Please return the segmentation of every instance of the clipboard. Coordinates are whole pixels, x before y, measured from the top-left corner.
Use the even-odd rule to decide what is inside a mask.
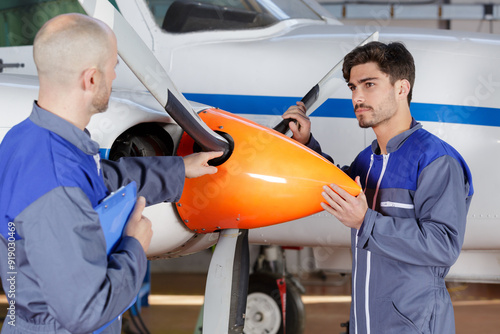
[[[133,210],[137,200],[137,189],[136,182],[134,181],[125,186],[123,186],[103,199],[94,209],[99,215],[106,242],[106,251],[108,255],[113,251],[118,242],[121,238],[125,224],[126,224]]]
[[[94,209],[99,215],[100,222],[103,230],[106,243],[106,251],[108,255],[112,253],[122,236],[124,228],[135,206],[137,199],[137,189],[136,182],[133,181],[127,185],[123,186],[103,199]],[[138,296],[136,296],[129,306],[116,318],[111,321],[92,333],[95,334],[99,334],[113,322],[118,319],[121,319],[122,314],[136,302]]]

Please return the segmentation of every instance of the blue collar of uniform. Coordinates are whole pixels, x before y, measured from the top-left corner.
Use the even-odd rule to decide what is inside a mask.
[[[99,151],[99,145],[90,138],[90,134],[87,130],[83,131],[74,125],[60,117],[38,106],[35,100],[33,105],[33,109],[29,118],[33,123],[54,133],[66,140],[88,155],[96,155]]]
[[[402,133],[397,135],[389,140],[386,148],[388,153],[391,153],[399,149],[410,135],[419,129],[422,128],[422,124],[418,122],[412,117],[412,122],[410,126],[410,129]],[[374,140],[371,145],[372,149],[372,152],[376,154],[380,154],[380,149],[377,140]]]

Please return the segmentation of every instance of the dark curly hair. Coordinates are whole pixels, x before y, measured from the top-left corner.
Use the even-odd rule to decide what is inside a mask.
[[[410,90],[407,97],[409,106],[411,101],[413,86],[415,79],[415,66],[413,57],[403,44],[399,42],[395,42],[387,44],[379,42],[371,42],[363,46],[358,47],[345,56],[343,66],[343,75],[346,82],[350,82],[350,75],[351,69],[355,66],[371,62],[376,63],[381,71],[389,76],[391,84],[394,84],[397,80],[404,79],[408,80],[410,84]]]

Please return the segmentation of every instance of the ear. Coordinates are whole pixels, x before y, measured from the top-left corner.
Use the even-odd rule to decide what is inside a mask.
[[[85,91],[93,92],[97,86],[97,84],[99,73],[96,68],[89,68],[84,71],[82,75],[82,89]]]
[[[408,80],[404,79],[400,79],[402,80],[398,80],[398,86],[397,86],[399,90],[397,95],[405,100],[407,100],[407,97],[410,91],[411,86]]]

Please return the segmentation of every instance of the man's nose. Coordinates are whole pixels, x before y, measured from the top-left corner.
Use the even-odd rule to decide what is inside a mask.
[[[363,102],[364,102],[364,96],[360,89],[357,89],[352,92],[352,99],[354,104],[359,104]]]

